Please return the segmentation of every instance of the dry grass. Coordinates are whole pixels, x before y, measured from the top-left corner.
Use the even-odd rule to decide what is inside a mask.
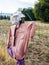
[[[30,44],[28,46],[28,52],[25,58],[25,64],[28,65],[49,65],[49,24],[39,22],[35,22],[36,26],[36,32],[34,37],[30,43],[29,41]],[[8,55],[6,47],[6,43],[7,33],[9,29],[9,28],[12,24],[7,20],[3,20],[2,22],[0,19],[0,65],[15,65],[15,60],[14,60]]]

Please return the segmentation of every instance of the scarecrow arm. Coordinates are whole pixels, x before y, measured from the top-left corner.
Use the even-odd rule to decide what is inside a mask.
[[[35,23],[32,23],[32,26],[30,32],[30,42],[31,40],[34,36],[35,35],[36,27]]]
[[[11,29],[9,29],[7,37],[7,47],[11,46],[10,45],[10,41],[11,33]]]

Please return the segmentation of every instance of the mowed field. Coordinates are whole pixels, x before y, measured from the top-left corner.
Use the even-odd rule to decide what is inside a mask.
[[[28,43],[28,49],[27,54],[25,58],[25,65],[49,65],[49,24],[47,23],[43,23],[39,21],[35,21],[36,27],[36,32],[34,37],[31,42]],[[11,58],[8,53],[7,50],[6,46],[7,34],[10,27],[12,25],[10,21],[6,20],[0,20],[0,65],[15,65],[16,61],[16,60]]]

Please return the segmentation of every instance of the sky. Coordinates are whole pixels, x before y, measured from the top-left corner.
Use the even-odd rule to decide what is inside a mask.
[[[34,7],[34,4],[39,0],[0,0],[0,14],[1,12],[6,13],[13,13],[17,11],[19,7],[20,8],[23,8]]]

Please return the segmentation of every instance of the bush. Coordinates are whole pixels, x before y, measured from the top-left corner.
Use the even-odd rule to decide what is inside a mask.
[[[22,11],[22,12],[25,16],[25,20],[32,21],[32,20],[36,20],[33,12],[33,8],[24,8]]]
[[[0,17],[1,21],[3,18],[3,16],[1,14]]]
[[[44,22],[49,22],[49,0],[39,0],[39,2],[35,4],[34,11],[35,16],[37,20],[46,21]]]
[[[6,19],[10,20],[10,16],[8,16],[4,15],[6,16],[0,15],[0,20],[5,19]]]

